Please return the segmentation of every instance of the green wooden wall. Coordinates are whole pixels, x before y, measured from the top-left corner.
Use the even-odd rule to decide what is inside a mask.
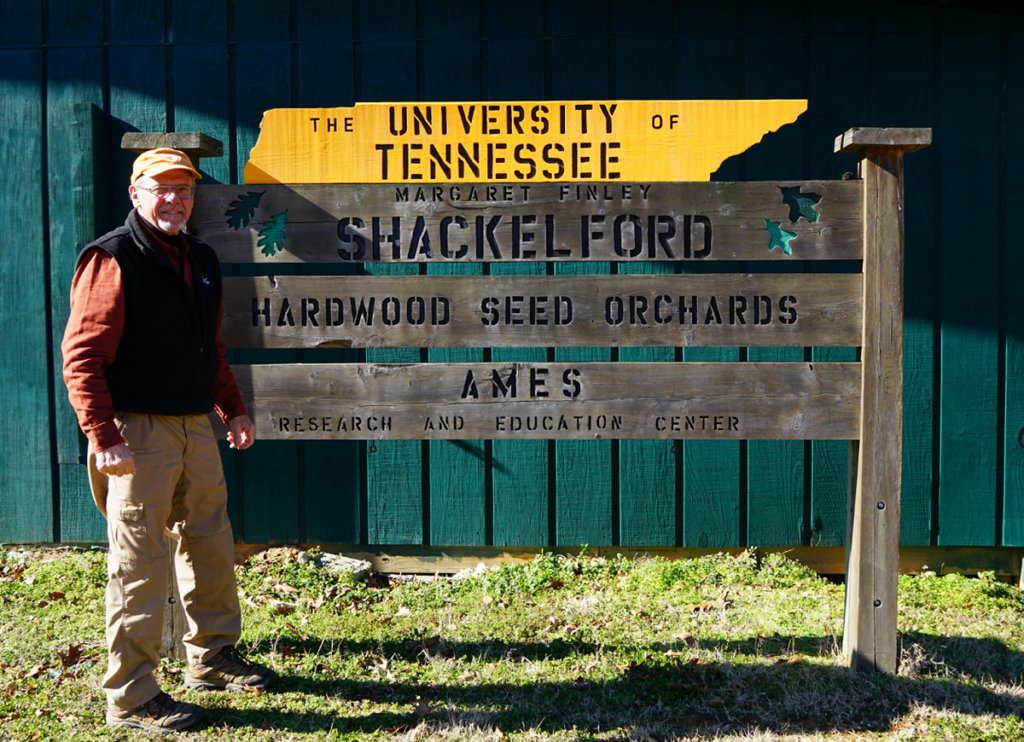
[[[204,161],[205,182],[238,183],[265,109],[286,106],[349,106],[355,102],[595,99],[807,98],[810,109],[800,120],[723,165],[715,179],[832,179],[856,168],[853,157],[832,155],[832,138],[853,126],[932,126],[936,144],[907,158],[905,388],[902,543],[909,545],[1024,546],[1024,264],[1018,221],[1024,205],[1024,20],[955,1],[936,8],[901,2],[830,3],[745,1],[595,0],[151,0],[25,0],[0,3],[0,224],[3,228],[0,375],[0,542],[101,542],[106,532],[88,494],[80,437],[60,377],[60,347],[74,258],[81,245],[124,219],[131,158],[118,147],[125,131],[201,131],[225,142],[225,158]],[[833,442],[387,441],[377,443],[263,442],[245,454],[224,450],[236,535],[241,541],[389,545],[836,546],[845,540],[846,444]],[[829,349],[539,349],[236,351],[234,362],[297,361],[629,360],[656,361],[850,359],[852,351]],[[699,269],[704,266],[430,266],[426,272],[563,273]],[[384,266],[336,268],[385,275],[419,270],[418,266]]]

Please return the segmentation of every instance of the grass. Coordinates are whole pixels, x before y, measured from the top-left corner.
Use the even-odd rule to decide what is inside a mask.
[[[857,674],[840,667],[843,589],[779,555],[716,556],[687,561],[605,559],[544,554],[525,565],[500,567],[458,580],[402,581],[375,575],[365,584],[332,574],[293,549],[274,549],[236,569],[245,619],[241,645],[254,659],[273,666],[284,679],[277,692],[241,694],[183,692],[183,663],[164,662],[157,673],[164,689],[208,708],[203,728],[177,736],[186,740],[649,740],[919,740],[923,742],[1024,741],[1024,596],[987,574],[977,579],[929,574],[900,578],[900,670],[897,676]],[[129,740],[149,738],[145,733],[108,729],[104,724],[103,591],[106,553],[93,550],[0,551],[0,740]]]

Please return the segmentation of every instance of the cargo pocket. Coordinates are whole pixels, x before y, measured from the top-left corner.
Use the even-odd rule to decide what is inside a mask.
[[[118,562],[123,564],[150,563],[154,558],[146,522],[146,515],[144,505],[140,503],[121,502],[116,505],[114,512],[109,514],[112,533],[111,547],[117,558]]]

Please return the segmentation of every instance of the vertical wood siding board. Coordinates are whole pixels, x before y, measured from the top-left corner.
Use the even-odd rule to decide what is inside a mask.
[[[440,441],[429,441],[430,465],[431,544],[436,546],[473,545],[484,545],[487,519],[489,515],[486,511],[486,481],[484,447],[484,441]],[[458,349],[429,349],[427,355],[428,362],[482,362],[483,349]],[[482,264],[428,264],[427,269],[428,275],[482,275]],[[438,417],[447,413],[443,407],[436,410]],[[442,424],[439,417],[435,424]]]
[[[666,63],[672,59],[673,49],[672,39],[667,36],[626,37],[618,39],[616,54],[617,64],[614,73],[616,77],[616,97],[621,100],[658,99],[667,100],[673,97],[672,65]],[[666,19],[658,19],[661,28],[671,28],[671,15]]]
[[[301,464],[305,479],[304,532],[309,543],[366,543],[366,535],[361,528],[366,515],[363,511],[362,486],[365,473],[365,445],[357,441],[306,441],[301,454]],[[317,42],[298,44],[299,105],[313,107],[347,106],[353,104],[353,46],[349,42]],[[344,12],[314,3],[313,7],[320,16],[322,27],[311,28],[308,3],[299,5],[299,37],[342,38],[351,36],[351,3],[338,3]],[[359,361],[357,350],[314,350],[317,362],[349,363]],[[354,275],[358,267],[351,265],[305,266],[306,273],[313,269],[317,274]],[[303,353],[304,362],[314,362],[311,352]]]
[[[420,544],[430,540],[425,528],[424,495],[425,488],[423,447],[419,441],[379,441],[366,447],[367,509],[367,539],[370,544]],[[408,41],[376,41],[381,38],[414,38],[414,3],[408,2],[384,9],[381,3],[361,2],[359,7],[362,38],[375,40],[363,42],[358,46],[361,99],[367,101],[416,101],[416,44]],[[373,363],[399,363],[420,362],[421,356],[419,349],[366,350],[366,361]],[[417,265],[364,265],[366,275],[417,275],[419,270]],[[387,20],[390,12],[399,12],[393,23]]]
[[[364,41],[359,46],[358,52],[359,56],[358,65],[360,70],[361,102],[416,101],[416,75],[412,74],[416,67],[416,44],[412,42],[378,41]]]
[[[811,13],[811,25],[823,30],[809,37],[810,88],[807,95],[814,112],[808,128],[810,139],[810,170],[807,177],[837,180],[846,171],[856,171],[856,155],[836,155],[833,151],[833,138],[861,121],[867,121],[871,107],[869,100],[871,85],[870,73],[875,63],[870,59],[866,14],[857,33],[834,33],[835,29],[847,31],[850,27],[832,14]],[[845,543],[848,492],[848,444],[842,442],[812,441],[810,471],[806,472],[810,487],[809,519],[805,541],[812,546],[841,545]],[[816,361],[856,360],[856,350],[852,348],[811,348],[811,358]],[[859,265],[811,264],[811,272],[859,272]]]
[[[1004,222],[1007,267],[1005,280],[1007,285],[1005,313],[1006,317],[1004,471],[1002,546],[1024,546],[1024,297],[1018,287],[1024,285],[1024,256],[1021,249],[1022,241],[1017,230],[1012,228],[1011,213],[1002,213],[1001,218]],[[1006,139],[1006,170],[1010,175],[1006,182],[1005,203],[1011,205],[1024,203],[1024,188],[1018,175],[1024,168],[1024,148],[1021,135],[1024,131],[1024,34],[1008,33],[1007,63],[1008,75],[1005,97],[1007,104],[1006,118],[1009,124]]]
[[[555,533],[557,545],[612,545],[612,454],[611,441],[590,441],[556,441],[555,446]],[[608,96],[608,41],[604,38],[607,16],[591,8],[577,17],[569,6],[556,4],[552,9],[552,94],[555,99],[604,98]],[[559,349],[554,354],[556,361],[579,361],[610,360],[610,351],[606,348]],[[610,273],[610,265],[606,263],[554,265],[554,275],[597,275]],[[583,27],[589,21],[594,27],[591,32],[603,38],[559,38],[592,33]]]
[[[676,500],[677,482],[673,441],[643,441],[619,440],[619,544],[623,546],[675,546]],[[623,362],[674,362],[676,353],[674,348],[619,348],[619,360]],[[618,269],[620,275],[674,273],[674,266],[666,262],[620,263]]]
[[[556,513],[556,541],[559,546],[612,545],[612,454],[611,441],[605,440],[581,441],[557,441],[555,445]],[[555,348],[555,362],[609,361],[611,356],[609,348]],[[554,274],[579,276],[607,274],[610,268],[609,263],[558,263],[554,267]],[[551,395],[559,393],[561,380],[553,379],[548,388]]]
[[[424,31],[426,39],[473,39],[478,41],[480,36],[480,16],[481,10],[479,0],[449,0],[443,4],[429,5],[426,10],[424,21]]]
[[[492,455],[493,538],[495,546],[523,546],[554,545],[548,543],[549,472],[553,462],[549,460],[547,441],[493,440]],[[543,362],[547,360],[547,351],[543,348],[495,348],[490,352],[493,363],[518,362]],[[540,264],[508,263],[495,263],[490,266],[490,275],[546,275],[546,267]]]
[[[303,0],[298,6],[297,21],[299,42],[318,41],[348,41],[353,38],[352,17],[354,0]]]
[[[421,73],[425,78],[425,99],[429,101],[476,101],[480,99],[481,66],[479,40],[475,39],[444,39],[424,42],[425,69]]]
[[[348,107],[354,105],[354,44],[347,42],[316,42],[299,44],[299,86],[298,97],[301,107],[328,107],[341,106]]]
[[[46,0],[32,0],[28,2],[5,2],[0,9],[0,46],[8,48],[24,48],[37,47],[43,43],[42,2]]]
[[[362,39],[369,41],[392,40],[410,40],[416,38],[416,0],[395,0],[391,2],[379,2],[375,0],[353,0],[359,3],[359,8]],[[403,73],[414,79],[413,68],[409,68]],[[414,96],[400,99],[396,98],[391,100],[398,101],[415,100]]]
[[[935,416],[935,283],[934,224],[935,194],[933,171],[935,147],[930,147],[908,158],[905,198],[904,361],[903,392],[904,396],[901,516],[900,540],[903,545],[931,545]],[[934,126],[934,70],[932,62],[933,34],[919,32],[932,26],[934,10],[893,3],[881,3],[876,12],[877,37],[871,68],[871,125],[897,127]]]
[[[276,42],[289,41],[290,25],[290,0],[247,0],[243,3],[235,3],[233,18],[234,22],[234,38],[247,43],[262,42]]]
[[[172,0],[173,43],[219,44],[226,53],[224,46],[229,39],[227,3],[218,1],[202,0]],[[197,66],[192,69],[209,72],[210,68]],[[178,131],[191,131],[180,127],[176,127]]]
[[[557,33],[552,45],[553,61],[553,100],[573,100],[580,99],[605,100],[608,96],[608,41],[603,38],[557,38]]]
[[[110,124],[108,128],[107,147],[111,155],[108,170],[111,193],[107,194],[111,224],[100,227],[110,229],[122,225],[127,214],[132,208],[128,193],[129,179],[136,154],[120,148],[122,135],[129,131],[158,132],[166,131],[166,55],[163,46],[109,46],[108,51]]]
[[[998,174],[998,40],[994,34],[945,34],[942,43],[941,98],[948,102],[942,109],[941,223],[943,228],[941,282],[942,305],[939,518],[939,545],[994,546],[996,499],[996,446],[1002,432],[997,430],[998,369],[997,312],[970,311],[970,302],[982,297],[993,298],[998,295],[996,198],[968,191],[963,184],[969,182],[996,183]],[[969,237],[970,250],[956,235],[957,214],[971,213],[979,217]],[[955,103],[962,90],[972,88],[974,104],[967,110]]]
[[[0,487],[0,540],[20,542],[51,541],[54,530],[52,456],[50,434],[49,368],[46,300],[48,276],[46,272],[41,138],[39,134],[43,126],[42,92],[44,88],[42,54],[37,51],[4,51],[0,53],[0,68],[8,73],[0,83],[0,157],[7,167],[4,198],[0,200],[0,222],[9,233],[18,237],[15,249],[9,249],[0,262],[0,276],[5,286],[18,288],[0,295],[0,312],[7,323],[0,387],[0,471],[5,472]]]
[[[107,532],[106,521],[96,507],[91,494],[86,466],[76,464],[60,464],[58,468],[61,487],[61,543],[101,543],[107,541]]]
[[[849,444],[844,441],[812,441],[811,471],[810,472],[812,497],[811,501],[810,534],[809,546],[843,546],[846,542],[849,473],[848,468]],[[812,357],[813,362],[855,361],[858,353],[855,348],[813,348]]]
[[[603,38],[607,35],[608,0],[561,0],[552,4],[552,31],[554,37],[583,38]],[[608,80],[605,76],[602,80]]]
[[[94,152],[94,137],[102,127],[102,120],[96,120],[89,102],[102,105],[102,59],[100,50],[56,49],[48,51],[47,116],[50,292],[52,367],[54,382],[54,407],[58,464],[80,464],[80,431],[62,379],[62,360],[60,346],[70,310],[70,287],[77,255],[82,247],[98,235],[93,157],[104,157],[102,152]],[[96,109],[100,117],[103,110]]]
[[[486,74],[488,82],[487,100],[544,100],[544,42],[540,39],[492,39],[488,42],[488,56],[486,62]]]
[[[740,534],[740,443],[733,441],[704,441],[688,440],[677,443],[676,466],[676,546],[737,546],[747,534]],[[745,61],[739,58],[740,49],[734,37],[696,33],[696,29],[714,29],[716,24],[684,25],[684,33],[679,48],[677,89],[680,99],[721,98],[740,98],[741,79],[747,75]],[[676,351],[683,362],[739,360],[738,348],[688,348]],[[720,29],[736,28],[738,4],[723,3],[699,12],[724,13]],[[733,180],[738,177],[740,156],[725,161],[720,169],[712,176],[712,180]],[[675,269],[681,273],[709,272],[708,265],[681,264]],[[728,266],[719,265],[712,270],[727,270]]]
[[[305,493],[299,491],[300,479],[299,463],[302,458],[302,443],[286,441],[257,441],[255,447],[237,455],[242,496],[241,511],[246,542],[255,543],[294,543],[299,541],[303,525],[300,514]],[[258,137],[264,110],[291,105],[290,49],[286,43],[238,43],[235,48],[236,68],[235,82],[237,155],[238,171],[234,175],[241,182],[243,167]],[[293,351],[236,350],[236,363],[294,362],[297,358]],[[266,272],[261,266],[241,265],[236,268],[240,276]],[[272,266],[272,273],[283,275],[294,274],[294,266]]]
[[[676,538],[676,458],[673,441],[618,441],[618,527],[617,542],[622,545],[637,546],[674,545]],[[616,41],[615,70],[615,94],[618,99],[671,99],[674,91],[672,25],[672,8],[670,3],[656,1],[636,6],[614,6],[613,28],[621,36]],[[674,362],[676,353],[674,348],[621,348],[619,352],[619,361]],[[674,265],[664,263],[624,264],[617,266],[620,274],[674,273]]]
[[[99,47],[103,42],[103,34],[104,4],[103,0],[41,0],[48,4],[46,38],[48,46],[84,46]],[[0,27],[7,29],[15,29],[21,35],[22,29],[5,16]],[[5,3],[5,9],[17,5],[31,7],[37,3]]]
[[[232,183],[231,160],[229,153],[230,132],[229,123],[229,89],[227,48],[225,44],[190,44],[175,46],[173,51],[174,79],[174,113],[175,129],[180,132],[200,132],[220,140],[224,146],[224,156],[200,158],[199,168],[203,177],[199,184]],[[203,70],[202,74],[191,74],[195,70]]]
[[[486,34],[490,40],[511,38],[540,40],[544,35],[544,0],[523,0],[522,2],[510,3],[505,0],[486,0]],[[499,97],[494,97],[490,100],[504,100]]]
[[[110,42],[114,44],[160,44],[166,40],[165,3],[172,0],[157,0],[145,3],[133,2],[129,0],[110,0],[109,12],[110,24]]]

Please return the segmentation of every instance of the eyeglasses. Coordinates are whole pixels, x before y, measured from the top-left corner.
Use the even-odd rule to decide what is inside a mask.
[[[159,185],[152,187],[148,187],[137,185],[135,187],[149,192],[159,199],[166,199],[173,194],[183,201],[191,200],[195,195],[195,186],[176,186]]]

